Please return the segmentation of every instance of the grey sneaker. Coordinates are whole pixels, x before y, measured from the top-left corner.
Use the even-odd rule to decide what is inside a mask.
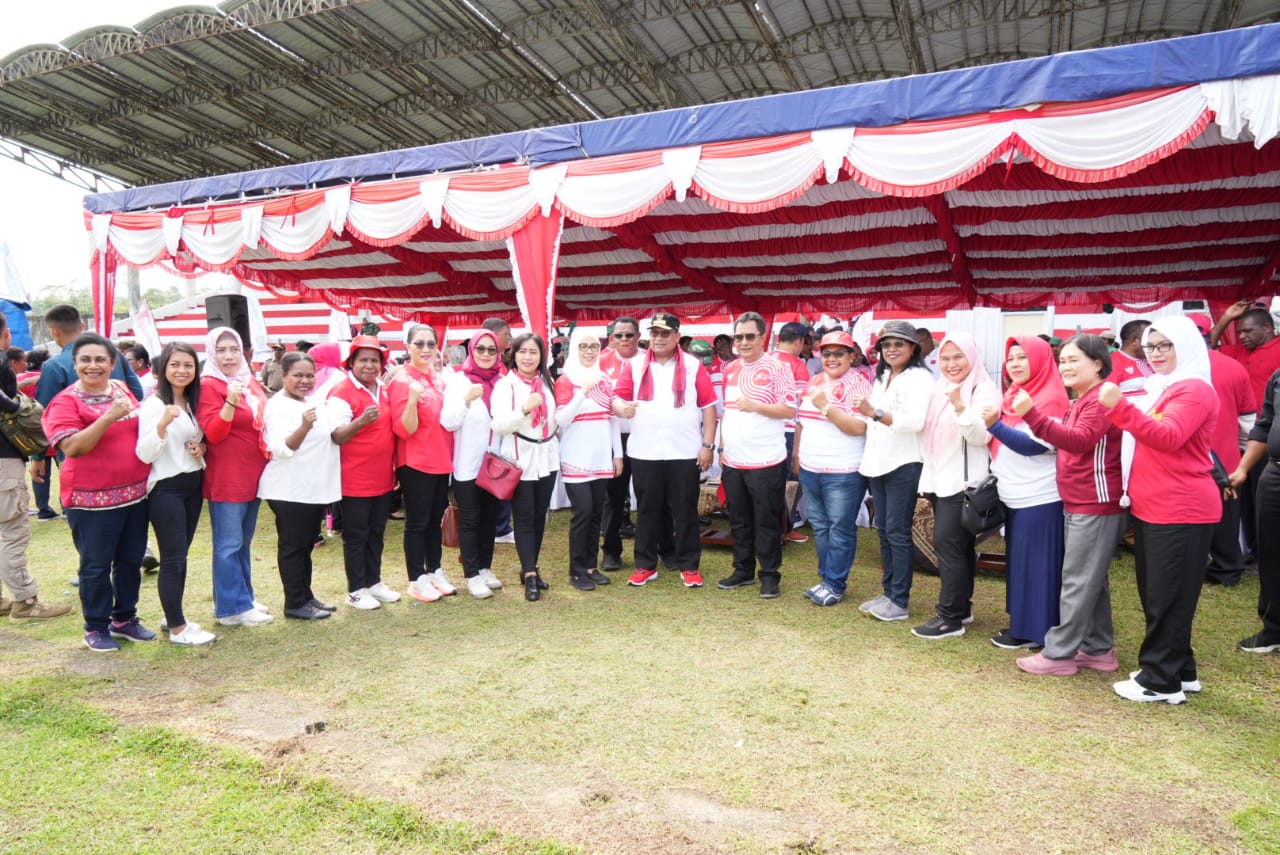
[[[885,595],[881,594],[871,600],[864,602],[859,605],[859,611],[865,613],[869,613],[880,604],[884,602],[889,602],[888,598]]]
[[[867,612],[870,616],[885,622],[906,620],[909,615],[908,610],[897,605],[885,597],[883,601],[872,606]]]

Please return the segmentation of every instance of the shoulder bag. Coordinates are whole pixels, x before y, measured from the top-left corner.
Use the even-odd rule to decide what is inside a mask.
[[[969,486],[967,456],[968,442],[962,438],[964,450],[964,475],[965,483],[960,520],[961,526],[968,532],[976,536],[997,528],[1006,522],[1006,509],[999,499],[996,475],[990,474],[977,485]]]
[[[19,408],[16,413],[0,415],[0,432],[19,453],[27,457],[42,455],[47,451],[49,444],[41,422],[44,408],[38,401],[20,393],[13,399],[19,403]]]

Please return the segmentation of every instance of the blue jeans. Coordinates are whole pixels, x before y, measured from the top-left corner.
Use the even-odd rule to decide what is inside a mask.
[[[910,463],[883,475],[867,479],[875,508],[875,525],[879,535],[882,567],[883,594],[900,607],[907,609],[912,581],[914,550],[911,531],[922,463]]]
[[[136,616],[141,576],[140,567],[147,541],[148,510],[146,500],[126,506],[101,510],[68,509],[66,513],[80,555],[79,572],[79,592],[86,631],[107,631],[109,620],[127,621]]]
[[[250,546],[255,532],[260,500],[247,502],[227,502],[209,501],[213,555],[213,573],[214,613],[216,618],[228,617],[249,611],[253,607],[254,595],[252,584]]]
[[[859,506],[867,491],[867,480],[860,472],[842,473],[815,473],[801,467],[799,481],[806,497],[806,507],[815,542],[821,581],[834,593],[843,596],[851,566],[856,556],[857,540],[856,520]]]

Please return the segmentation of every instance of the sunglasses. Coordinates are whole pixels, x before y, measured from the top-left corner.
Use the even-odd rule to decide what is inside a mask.
[[[635,333],[613,333],[613,338],[616,339],[623,339],[623,340],[635,338],[637,334]]]
[[[437,345],[436,341],[417,340],[410,343],[412,346],[418,349],[434,349]]]
[[[495,355],[499,352],[497,346],[477,346],[473,349],[475,353],[483,355]]]
[[[732,337],[735,342],[753,342],[761,335],[757,333],[746,333],[744,334],[736,334]]]
[[[824,359],[830,358],[841,359],[850,354],[848,350],[841,349],[839,350],[823,350],[820,356]]]

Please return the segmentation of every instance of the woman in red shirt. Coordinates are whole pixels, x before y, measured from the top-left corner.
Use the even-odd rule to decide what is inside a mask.
[[[197,414],[207,445],[203,493],[209,505],[213,554],[213,591],[216,617],[222,625],[256,626],[271,622],[272,617],[254,597],[249,549],[255,532],[259,506],[258,483],[268,459],[262,441],[262,416],[267,397],[244,357],[241,339],[233,329],[220,327],[208,332]]]
[[[43,426],[51,445],[67,455],[61,474],[61,498],[79,555],[79,591],[86,633],[83,642],[92,652],[117,652],[117,638],[151,642],[157,635],[140,624],[136,612],[141,577],[140,568],[147,541],[147,481],[151,469],[134,454],[138,435],[137,402],[124,384],[109,380],[118,353],[110,341],[94,333],[84,333],[71,346],[78,381],[57,394],[43,415]]]
[[[1114,685],[1116,693],[1128,700],[1184,703],[1188,692],[1200,691],[1190,635],[1214,528],[1221,518],[1221,495],[1213,476],[1210,446],[1219,403],[1211,384],[1210,366],[1203,338],[1190,319],[1179,316],[1159,319],[1144,331],[1143,347],[1155,372],[1147,381],[1143,398],[1126,399],[1116,384],[1104,383],[1098,396],[1112,422],[1126,431],[1135,441],[1128,486],[1134,520],[1137,585],[1146,618],[1146,632],[1139,656],[1140,670]]]
[[[403,492],[405,517],[404,548],[410,595],[423,602],[432,602],[457,592],[442,568],[442,543],[441,522],[448,503],[448,488],[452,467],[453,435],[442,426],[440,418],[444,400],[444,383],[432,364],[439,340],[434,329],[427,325],[413,325],[407,335],[410,360],[390,381],[388,394],[395,445],[396,474]]]

